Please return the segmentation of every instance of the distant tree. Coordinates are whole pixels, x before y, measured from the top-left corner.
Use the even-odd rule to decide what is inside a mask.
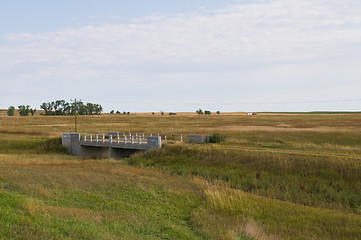
[[[100,115],[103,110],[102,106],[99,104],[94,104],[94,110],[93,114],[98,115]]]
[[[65,100],[57,100],[54,102],[52,102],[53,107],[55,111],[54,110],[55,114],[56,115],[65,115],[65,104],[66,106]]]
[[[95,104],[89,103],[87,103],[86,106],[86,115],[93,115],[95,111]]]
[[[153,115],[156,113],[152,112],[152,116]]]
[[[204,114],[209,115],[211,114],[211,111],[207,110],[206,111],[205,109]]]
[[[204,114],[205,113],[201,110],[203,109],[199,109],[195,112],[198,113],[200,115]]]
[[[220,111],[215,112],[219,115],[220,113]]]
[[[31,107],[30,112],[33,117],[36,111],[36,109],[32,109]]]
[[[20,116],[28,116],[30,112],[30,106],[28,105],[24,106],[26,105],[22,105],[18,106],[18,109]]]
[[[14,116],[15,112],[15,107],[13,106],[9,106],[8,110],[7,111],[7,115],[10,116]]]
[[[124,111],[123,114],[124,115],[127,113]]]
[[[111,109],[110,114],[113,114],[114,112],[114,110],[112,110]]]
[[[78,101],[80,102],[77,102],[77,111],[79,115],[87,115],[88,112],[87,107],[82,101]]]
[[[128,115],[130,115],[130,112],[127,112]]]
[[[120,111],[116,111],[116,114],[120,114]]]

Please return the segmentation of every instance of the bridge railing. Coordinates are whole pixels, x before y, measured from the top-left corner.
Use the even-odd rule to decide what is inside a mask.
[[[147,144],[147,138],[143,135],[117,135],[115,136],[111,134],[110,135],[102,134],[80,134],[80,141],[87,142],[106,142],[110,143],[127,144]]]
[[[80,134],[80,139],[78,140],[85,142],[103,142],[123,144],[147,144],[147,137],[150,136],[156,136],[160,137],[163,143],[171,142],[173,143],[178,142],[182,142],[187,141],[188,137],[188,135],[180,134],[151,134],[153,133],[148,134],[142,133],[143,134],[133,133],[123,133],[121,134],[117,132],[112,132],[109,134],[84,134],[86,133]]]

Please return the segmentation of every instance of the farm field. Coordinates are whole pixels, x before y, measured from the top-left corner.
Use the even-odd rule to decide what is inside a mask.
[[[78,132],[104,134],[111,131],[175,135],[220,133],[226,137],[225,142],[213,144],[180,144],[170,141],[160,149],[140,154],[121,160],[97,159],[87,159],[67,154],[60,145],[61,133],[74,131],[74,118],[70,116],[49,116],[7,117],[5,111],[0,111],[0,227],[0,239],[361,239],[361,114],[303,114],[261,113],[255,116],[248,116],[244,113],[228,113],[208,116],[191,113],[179,113],[175,116],[145,113],[126,115],[109,114],[78,117]]]

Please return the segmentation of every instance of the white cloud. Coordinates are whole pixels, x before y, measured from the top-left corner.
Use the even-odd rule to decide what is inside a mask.
[[[360,14],[361,2],[354,0],[337,1],[315,0],[292,1],[284,0],[271,0],[269,1],[255,1],[251,4],[235,3],[217,11],[168,16],[147,16],[136,21],[120,24],[109,23],[44,33],[7,34],[5,44],[0,45],[0,69],[14,82],[27,79],[35,84],[63,80],[66,84],[103,81],[109,81],[116,87],[120,87],[128,81],[132,81],[135,88],[141,89],[143,83],[145,86],[165,84],[167,89],[179,84],[191,84],[197,86],[209,82],[209,91],[217,92],[217,88],[210,88],[220,81],[230,86],[229,95],[235,96],[236,87],[248,86],[248,90],[265,83],[273,84],[311,82],[319,81],[312,76],[321,74],[325,78],[329,77],[333,72],[346,73],[355,61],[361,62],[359,56],[350,57],[353,51],[361,48],[361,19]],[[347,75],[351,83],[361,73],[352,67],[353,75]],[[334,89],[346,82],[336,80],[333,84]],[[93,90],[88,86],[87,91],[106,91],[106,86]],[[338,58],[343,58],[343,62],[334,62]],[[193,98],[197,97],[195,91]]]

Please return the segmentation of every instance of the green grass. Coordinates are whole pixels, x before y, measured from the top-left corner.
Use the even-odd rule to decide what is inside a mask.
[[[232,216],[236,219],[252,219],[251,223],[258,225],[263,226],[264,230],[276,239],[358,239],[361,235],[361,230],[359,227],[361,223],[361,215],[347,214],[338,211],[319,208],[313,208],[261,197],[231,189],[221,184],[209,185],[206,191],[206,196],[209,207],[207,210],[216,213],[221,213],[229,217]],[[258,234],[263,231],[256,228]],[[266,239],[273,239],[266,236]],[[229,224],[234,224],[235,220]]]
[[[295,149],[308,149],[317,148],[318,150],[325,148],[328,152],[334,150],[341,149],[343,148],[349,150],[353,148],[361,151],[361,132],[357,131],[344,131],[346,132],[328,131],[317,132],[309,131],[246,131],[242,132],[233,132],[227,134],[227,139],[229,144],[239,144],[251,146],[260,146],[264,145],[273,146],[276,148]]]
[[[337,209],[348,212],[361,213],[361,160],[344,157],[317,156],[253,151],[241,151],[220,146],[216,147],[202,146],[173,146],[169,145],[159,150],[140,155],[134,156],[128,159],[129,164],[155,167],[181,175],[190,176],[200,176],[210,180],[216,179],[228,182],[231,186],[253,194],[309,206]]]
[[[15,234],[22,233],[20,239],[24,239],[27,234],[34,235],[34,239],[171,239],[205,239],[204,235],[194,230],[190,222],[190,215],[192,211],[201,201],[201,195],[193,185],[185,180],[174,179],[157,173],[139,169],[132,169],[112,162],[94,163],[77,162],[73,164],[61,162],[57,163],[36,162],[25,166],[2,165],[0,171],[1,180],[0,201],[2,205],[0,221],[8,223],[0,231],[0,239],[17,239]],[[127,177],[130,173],[132,179],[123,179],[125,174]],[[168,182],[158,181],[159,176]],[[174,187],[182,187],[177,191],[173,191]]]
[[[35,136],[12,134],[0,134],[0,154],[20,154],[43,153],[66,153],[66,149],[61,146],[61,138],[51,138],[44,136]]]
[[[361,233],[361,160],[361,114],[260,114],[252,117],[237,113],[206,116],[182,113],[175,116],[163,116],[150,114],[90,116],[79,117],[79,130],[85,133],[105,133],[109,131],[172,134],[188,133],[211,134],[217,132],[227,137],[225,143],[206,145],[179,145],[174,142],[160,149],[137,155],[121,161],[85,159],[67,154],[60,145],[60,133],[73,131],[74,118],[68,116],[0,117],[0,239],[247,239],[360,239]]]

